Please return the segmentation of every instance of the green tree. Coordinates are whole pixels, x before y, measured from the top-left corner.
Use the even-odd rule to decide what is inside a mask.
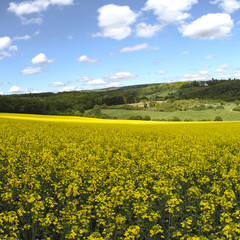
[[[152,118],[148,115],[147,115],[143,117],[143,120],[148,121],[152,120],[150,119]]]
[[[239,100],[235,100],[234,102],[238,107],[240,103],[240,101]]]
[[[216,116],[214,120],[215,121],[223,121],[222,117],[220,116]]]

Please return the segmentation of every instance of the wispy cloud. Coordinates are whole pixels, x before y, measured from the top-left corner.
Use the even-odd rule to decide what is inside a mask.
[[[36,74],[44,71],[43,70],[41,67],[29,67],[24,69],[21,71],[22,76],[23,75],[34,74]]]
[[[54,87],[65,86],[66,84],[62,82],[53,82],[49,84],[49,86]]]
[[[190,54],[190,51],[184,51],[183,50],[182,55],[186,55]]]
[[[226,12],[231,14],[240,9],[240,1],[236,0],[211,0],[210,3],[213,4],[218,4],[218,6],[224,10]]]
[[[0,86],[5,86],[9,84],[10,83],[4,82],[0,82]]]
[[[137,76],[133,74],[132,74],[129,72],[118,72],[112,75],[105,75],[104,78],[105,79],[109,81],[122,81],[126,80],[135,79]]]
[[[27,35],[23,35],[25,36],[19,36],[13,37],[13,40],[27,40],[31,39],[31,36]]]
[[[144,22],[137,24],[136,27],[136,34],[138,37],[142,37],[149,38],[154,36],[154,35],[161,30],[162,30],[162,26],[158,24],[153,25],[144,23]]]
[[[104,85],[107,83],[102,79],[94,79],[96,80],[91,80],[87,82],[89,85]]]
[[[64,92],[77,91],[81,91],[81,89],[75,86],[67,86],[65,87],[64,87],[58,90],[58,92]]]
[[[205,55],[205,60],[210,60],[214,58],[214,56],[210,55],[206,56]]]
[[[135,45],[133,46],[125,47],[121,49],[120,50],[121,53],[134,52],[134,51],[145,50],[157,50],[160,48],[156,47],[152,47],[150,46],[146,43],[142,43],[142,44]]]
[[[92,58],[92,59],[87,57],[86,55],[82,55],[84,56],[80,56],[77,60],[77,61],[82,62],[89,64],[90,63],[94,63],[99,61],[100,60],[96,58]]]

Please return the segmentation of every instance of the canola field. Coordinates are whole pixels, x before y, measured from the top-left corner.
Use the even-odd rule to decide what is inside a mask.
[[[190,240],[221,239],[240,239],[240,122],[178,123],[156,123],[136,121],[100,120],[81,118],[48,117],[32,115],[0,114],[0,239],[36,239],[57,240],[61,239],[108,240],[186,239]]]

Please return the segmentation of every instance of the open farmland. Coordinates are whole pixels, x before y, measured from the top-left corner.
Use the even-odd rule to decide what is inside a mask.
[[[156,122],[108,120],[67,117],[10,114],[0,114],[0,141],[0,239],[84,239],[88,240],[119,239],[131,240],[138,239],[238,239],[240,231],[240,144],[240,122],[162,123]]]
[[[176,117],[181,121],[189,120],[194,121],[201,121],[205,120],[212,121],[217,117],[215,116],[219,116],[221,117],[223,121],[239,121],[240,119],[240,112],[231,110],[236,106],[233,102],[229,102],[224,105],[223,109],[216,109],[216,104],[211,106],[215,106],[215,108],[211,109],[201,110],[195,111],[197,110],[188,110],[182,111],[184,110],[178,111],[180,110],[164,111],[157,111],[156,109],[146,108],[148,109],[136,110],[114,109],[102,109],[102,113],[103,113],[111,117],[115,117],[119,119],[128,119],[132,116],[139,116],[143,117],[147,115],[149,116],[151,120],[163,120],[167,121],[172,119]],[[136,104],[134,104],[138,106],[140,105]]]

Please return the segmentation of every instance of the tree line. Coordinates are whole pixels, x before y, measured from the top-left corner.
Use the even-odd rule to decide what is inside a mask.
[[[50,93],[7,95],[0,95],[0,112],[18,113],[39,114],[64,115],[83,115],[87,110],[92,109],[97,105],[115,106],[118,105],[133,103],[146,100],[151,101],[168,100],[166,99],[180,100],[196,98],[203,99],[215,99],[229,101],[240,100],[240,80],[236,79],[222,80],[213,79],[209,81],[201,81],[181,82],[130,86],[113,89],[107,89],[95,91],[81,91],[57,93]]]

